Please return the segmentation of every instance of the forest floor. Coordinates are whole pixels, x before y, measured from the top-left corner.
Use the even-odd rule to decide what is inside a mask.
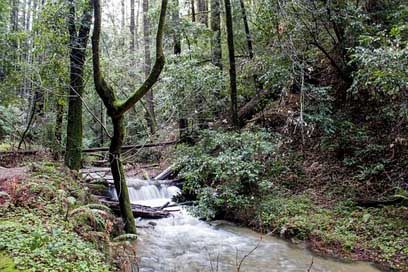
[[[98,238],[97,233],[103,233],[102,226],[94,227],[106,221],[92,213],[91,205],[92,201],[80,180],[76,179],[74,175],[56,163],[45,162],[30,165],[26,167],[0,169],[0,272],[27,271],[114,271],[111,259],[104,248],[102,239]]]

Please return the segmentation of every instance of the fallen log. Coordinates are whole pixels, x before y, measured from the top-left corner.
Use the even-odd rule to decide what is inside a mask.
[[[171,186],[175,186],[181,188],[184,183],[185,180],[182,178],[178,179],[170,180],[159,180],[159,184],[162,185]]]
[[[178,143],[178,141],[172,141],[168,142],[165,142],[152,144],[134,145],[128,145],[122,146],[122,150],[141,149],[143,148],[156,147],[164,146],[173,145]],[[84,153],[103,152],[109,151],[109,147],[98,147],[94,148],[90,148],[84,149],[81,151]]]
[[[159,208],[154,208],[137,204],[131,204],[132,211],[134,216],[137,217],[153,219],[157,219],[164,218],[170,216],[170,212],[163,210]],[[107,206],[112,209],[115,213],[120,214],[120,211],[119,202],[111,200],[98,196],[97,197],[101,203]]]
[[[156,180],[164,180],[168,178],[174,171],[175,166],[174,164],[170,166],[163,171],[154,178]]]
[[[272,99],[276,99],[278,97],[276,93],[275,92],[268,89],[259,92],[255,94],[255,96],[246,104],[240,109],[238,114],[241,125],[242,127],[245,123],[245,121],[249,120],[257,113],[263,110]]]
[[[397,196],[393,198],[386,200],[375,200],[359,199],[355,200],[356,205],[362,207],[378,207],[383,206],[394,205],[402,203],[405,199],[406,200],[404,197],[399,197]]]

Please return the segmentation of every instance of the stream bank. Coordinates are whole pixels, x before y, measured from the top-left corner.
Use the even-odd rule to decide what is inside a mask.
[[[246,271],[250,272],[263,271],[309,271],[326,271],[341,272],[345,271],[366,272],[375,272],[380,271],[367,263],[345,263],[338,260],[322,258],[314,255],[308,250],[300,245],[293,245],[281,239],[260,234],[226,221],[215,221],[210,223],[200,220],[189,213],[187,207],[179,206],[167,208],[172,211],[170,217],[159,219],[137,219],[138,231],[138,240],[137,244],[139,268],[141,272],[166,272],[175,271],[179,272],[228,271]],[[169,187],[165,185],[154,185],[150,183],[142,184],[138,178],[132,177],[127,177],[127,182],[132,185],[129,190],[132,203],[158,207],[169,201],[180,192],[176,187]],[[111,195],[115,197],[113,190]]]
[[[219,130],[204,131],[194,146],[182,145],[177,147],[175,158],[180,170],[180,176],[185,178],[183,192],[195,199],[194,215],[209,221],[220,219],[228,220],[266,234],[270,233],[292,241],[305,241],[312,250],[319,254],[349,260],[358,260],[374,262],[385,270],[408,271],[408,213],[407,202],[402,202],[392,205],[381,205],[374,207],[363,207],[358,205],[358,199],[369,199],[386,200],[398,195],[406,198],[406,183],[401,179],[382,179],[373,184],[373,178],[368,179],[363,171],[352,171],[339,161],[324,155],[320,151],[309,150],[301,152],[291,146],[288,138],[281,134],[262,129],[236,132]],[[404,172],[397,169],[393,175],[403,176]]]

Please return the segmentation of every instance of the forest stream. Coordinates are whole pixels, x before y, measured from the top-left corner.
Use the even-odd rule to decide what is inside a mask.
[[[247,255],[242,263],[240,271],[288,271],[294,271],[369,272],[380,271],[371,265],[363,262],[345,263],[335,259],[316,257],[303,246],[291,244],[279,238],[268,236],[263,236],[247,228],[237,226],[229,222],[223,221],[216,221],[209,223],[199,220],[188,213],[185,207],[176,206],[167,209],[172,210],[172,217],[157,220],[137,219],[138,231],[138,255],[140,272],[164,271],[162,272],[179,271],[191,272],[198,271],[237,271],[237,264]],[[172,196],[179,193],[179,188],[172,186],[157,186],[142,182],[136,178],[128,177],[128,183],[133,185],[128,189],[132,203],[155,207],[159,207],[171,200]],[[116,192],[110,190],[114,197]]]

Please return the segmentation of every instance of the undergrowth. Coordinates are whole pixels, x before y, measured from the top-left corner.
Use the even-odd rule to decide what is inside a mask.
[[[8,198],[0,207],[1,214],[0,221],[0,249],[11,256],[17,269],[24,271],[113,271],[119,269],[130,272],[136,262],[134,246],[128,238],[116,240],[113,238],[121,232],[116,228],[117,223],[115,218],[106,206],[91,203],[86,187],[67,170],[57,164],[47,163],[31,165],[30,177],[23,181],[11,180],[1,183],[0,188]]]

